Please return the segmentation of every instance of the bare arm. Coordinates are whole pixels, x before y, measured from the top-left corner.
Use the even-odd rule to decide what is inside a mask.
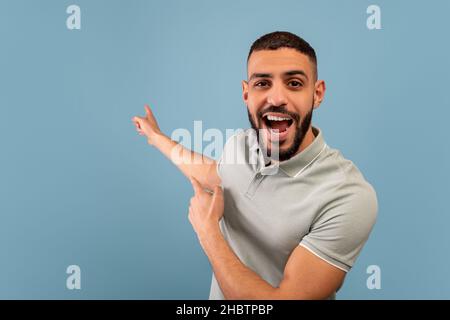
[[[297,246],[291,254],[284,271],[284,276],[278,287],[274,287],[242,263],[225,241],[219,229],[213,232],[210,228],[200,242],[212,265],[218,283],[226,299],[299,299],[303,300],[316,299],[325,299],[335,292],[341,286],[346,273],[319,258],[302,246]]]
[[[325,299],[334,293],[341,285],[346,274],[344,271],[332,265],[318,257],[300,244],[295,248],[289,257],[285,268],[283,278],[277,287],[271,285],[250,268],[243,264],[224,238],[219,226],[219,220],[223,217],[224,201],[222,189],[216,186],[213,195],[206,193],[198,181],[191,179],[195,194],[190,203],[189,214],[189,219],[198,237],[200,243],[210,262],[219,285],[226,299]]]
[[[221,182],[216,170],[216,161],[201,154],[191,151],[162,133],[150,108],[146,104],[145,108],[146,114],[145,118],[136,116],[132,118],[137,130],[140,135],[145,135],[149,144],[155,147],[177,166],[184,175],[189,178],[193,177],[199,181],[202,185],[211,190],[213,190],[215,186],[220,184]]]

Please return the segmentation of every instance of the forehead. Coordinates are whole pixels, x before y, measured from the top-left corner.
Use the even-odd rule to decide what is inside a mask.
[[[313,72],[313,64],[309,58],[309,57],[292,48],[281,48],[274,50],[260,50],[252,53],[249,59],[247,68],[248,72],[248,77],[254,73],[269,73],[276,74],[291,70],[302,70],[307,74],[309,78],[312,78]]]

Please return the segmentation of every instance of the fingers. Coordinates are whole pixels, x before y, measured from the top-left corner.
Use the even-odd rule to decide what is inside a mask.
[[[214,188],[214,194],[223,195],[223,190],[221,186],[220,185],[216,185]]]
[[[132,120],[137,127],[140,128],[140,120],[143,120],[139,117],[136,116],[132,118]]]
[[[147,118],[149,117],[153,117],[153,114],[149,106],[147,105],[145,105],[145,109]]]
[[[193,187],[194,191],[196,195],[201,194],[203,191],[203,189],[200,184],[194,177],[190,177],[190,180]]]
[[[132,121],[138,124],[139,126],[139,122],[143,120],[147,119],[154,116],[149,106],[146,104],[144,107],[146,114],[146,115],[147,116],[143,117],[136,116],[132,118]]]
[[[212,200],[213,204],[217,199],[223,198],[223,191],[221,187],[221,186],[218,185],[214,187],[214,192]]]
[[[132,121],[136,122],[140,120],[145,120],[145,118],[152,117],[153,117],[153,114],[149,106],[149,105],[146,104],[144,107],[146,115],[147,116],[143,117],[136,116],[132,118]]]
[[[142,132],[141,126],[139,122],[134,119],[136,118],[133,118],[133,122],[138,132]]]
[[[192,218],[194,213],[193,214],[193,210],[192,207],[189,207],[188,215],[188,219],[192,225],[193,223],[193,222]]]
[[[145,135],[145,134],[142,129],[139,121],[141,119],[138,117],[133,117],[132,120],[133,123],[135,124],[136,130],[140,136]]]
[[[142,129],[141,124],[144,121],[154,118],[153,114],[149,106],[146,104],[144,108],[146,113],[145,117],[141,117],[137,116],[133,117],[132,120],[136,127],[136,129],[140,136],[141,135],[145,135],[145,134]]]

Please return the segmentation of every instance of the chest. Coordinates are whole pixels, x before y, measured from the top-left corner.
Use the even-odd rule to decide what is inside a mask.
[[[233,173],[233,179],[226,179],[232,175],[224,175],[223,181],[225,200],[224,218],[234,233],[244,235],[274,250],[289,251],[298,244],[305,235],[309,233],[312,224],[320,209],[320,201],[317,201],[313,181],[306,176],[302,179],[295,179],[281,173],[274,175],[263,175],[251,170],[240,170],[239,174]]]

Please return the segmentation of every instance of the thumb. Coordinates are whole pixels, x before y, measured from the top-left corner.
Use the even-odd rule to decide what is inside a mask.
[[[195,193],[197,196],[197,194],[201,194],[203,191],[203,189],[199,182],[193,177],[191,175],[190,180],[192,185]]]
[[[213,203],[218,199],[224,198],[223,197],[223,190],[221,186],[217,185],[214,187],[213,200],[212,198]]]
[[[147,118],[152,117],[153,117],[153,114],[149,106],[147,105],[145,105],[146,116]]]

